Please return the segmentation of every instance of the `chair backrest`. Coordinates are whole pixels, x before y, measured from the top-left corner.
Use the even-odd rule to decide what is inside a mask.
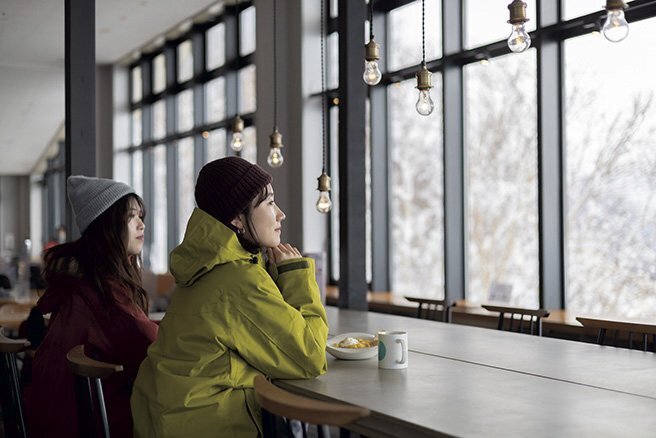
[[[450,322],[451,310],[454,305],[448,302],[446,299],[442,300],[414,297],[408,296],[404,296],[405,299],[418,304],[417,311],[417,318],[432,319],[444,322]]]
[[[74,376],[75,392],[77,404],[79,431],[80,436],[89,437],[100,436],[99,428],[102,432],[102,436],[110,437],[109,427],[102,387],[101,379],[115,373],[123,370],[123,366],[99,361],[90,358],[84,354],[84,345],[77,345],[66,354],[70,369]]]
[[[26,437],[27,435],[23,413],[21,393],[16,358],[17,353],[24,351],[30,347],[30,342],[25,339],[11,339],[4,336],[2,328],[0,328],[0,400],[5,434],[9,437]]]
[[[320,401],[293,394],[274,385],[261,375],[257,375],[254,380],[254,387],[257,401],[262,409],[264,434],[265,438],[280,436],[276,432],[275,416],[311,424],[318,426],[318,435],[323,436],[323,429],[320,425],[342,427],[369,415],[370,411],[364,408],[345,404]],[[306,430],[303,426],[303,436],[306,436]]]
[[[632,349],[637,344],[633,341],[636,334],[639,348],[646,352],[650,350],[649,345],[651,340],[651,351],[656,352],[656,325],[638,322],[623,321],[602,319],[583,317],[575,317],[583,326],[598,329],[597,343],[603,346],[608,331],[614,332],[613,346]]]
[[[497,327],[498,330],[504,330],[513,331],[521,333],[528,333],[542,336],[542,318],[549,316],[549,312],[544,309],[532,309],[513,307],[490,305],[482,305],[482,307],[491,312],[499,312]],[[504,317],[508,314],[509,318]]]

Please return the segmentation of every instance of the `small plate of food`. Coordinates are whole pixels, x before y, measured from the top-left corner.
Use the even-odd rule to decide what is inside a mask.
[[[371,358],[377,355],[378,346],[378,340],[376,336],[366,333],[345,333],[328,339],[326,348],[329,353],[338,359],[353,360],[359,360]]]

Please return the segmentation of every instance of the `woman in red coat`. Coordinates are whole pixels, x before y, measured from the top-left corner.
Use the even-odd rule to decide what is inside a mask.
[[[147,296],[141,284],[141,262],[140,255],[144,241],[144,210],[141,198],[127,185],[106,179],[71,176],[68,180],[68,194],[81,235],[78,240],[53,247],[44,254],[44,276],[49,286],[37,304],[42,314],[51,313],[47,333],[34,358],[31,384],[26,388],[24,396],[28,430],[31,437],[79,437],[73,379],[65,355],[75,345],[84,344],[86,354],[97,360],[123,365],[123,371],[103,379],[103,385],[111,436],[132,437],[132,420],[129,402],[134,379],[148,347],[156,338],[157,326],[147,318]]]

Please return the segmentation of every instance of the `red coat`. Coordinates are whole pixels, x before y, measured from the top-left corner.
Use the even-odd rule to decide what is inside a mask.
[[[51,313],[48,329],[44,340],[37,350],[33,364],[32,381],[25,390],[24,401],[30,437],[78,437],[76,404],[72,377],[65,355],[75,345],[84,344],[87,355],[98,360],[123,365],[123,371],[103,379],[103,387],[111,435],[118,437],[132,437],[132,420],[130,408],[131,389],[139,367],[145,357],[147,348],[156,339],[158,326],[148,319],[147,315],[130,300],[127,289],[113,280],[107,280],[105,284],[114,296],[116,304],[107,307],[86,280],[69,276],[62,276],[52,282],[37,305],[44,314]]]

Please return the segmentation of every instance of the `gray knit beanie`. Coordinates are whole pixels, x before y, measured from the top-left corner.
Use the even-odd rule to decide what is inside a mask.
[[[135,192],[130,186],[113,180],[79,175],[68,176],[67,185],[68,198],[73,210],[80,233],[83,233],[92,222],[122,197],[128,194],[134,194]]]

